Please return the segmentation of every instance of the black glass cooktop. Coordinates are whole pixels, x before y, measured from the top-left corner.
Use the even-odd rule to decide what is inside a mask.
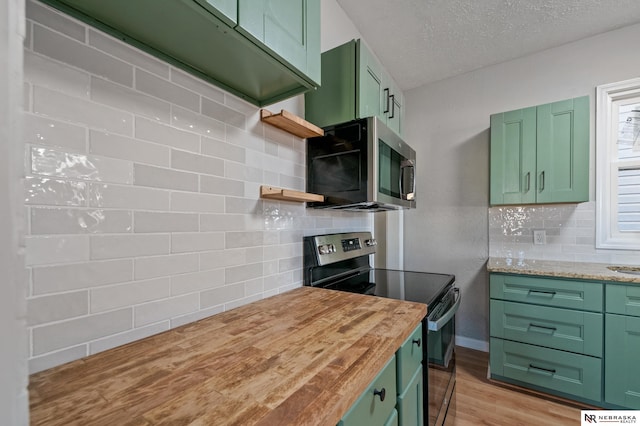
[[[455,282],[455,275],[383,269],[370,269],[333,283],[324,286],[325,288],[390,298],[424,303],[430,306],[440,298],[446,288]]]

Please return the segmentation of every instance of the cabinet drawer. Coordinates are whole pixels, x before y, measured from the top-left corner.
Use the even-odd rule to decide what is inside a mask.
[[[635,316],[640,316],[640,286],[636,285],[612,285],[608,284],[606,287],[606,310],[608,313],[612,313]]]
[[[344,416],[338,424],[338,426],[363,426],[384,425],[389,419],[396,404],[396,358],[395,354]],[[379,392],[384,392],[384,400],[381,402],[381,395],[375,393]]]
[[[415,372],[415,373],[402,393],[398,397],[397,405],[399,416],[399,424],[402,426],[417,425],[422,425],[424,416],[423,409],[423,373],[421,365]]]
[[[558,279],[496,274],[490,274],[490,298],[558,307],[602,312],[603,304],[603,285],[597,282],[575,281]]]
[[[513,342],[491,337],[490,342],[490,362],[491,374],[493,378],[504,378],[514,380],[564,394],[594,401],[601,401],[602,365],[601,359],[526,344]]]
[[[603,314],[596,313],[548,307],[496,300],[490,300],[490,332],[491,336],[511,340],[600,357],[602,356],[603,325]]]
[[[423,356],[423,347],[422,324],[419,324],[411,335],[400,348],[397,352],[397,386],[398,392],[403,392],[405,388],[414,375],[416,370],[421,364]]]

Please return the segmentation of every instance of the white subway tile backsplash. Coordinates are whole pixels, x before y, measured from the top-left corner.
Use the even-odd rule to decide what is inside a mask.
[[[46,177],[39,177],[27,176],[24,180],[25,194],[24,192],[25,204],[38,205],[65,206],[84,206],[87,202],[87,182],[82,182],[59,179],[54,179]]]
[[[89,236],[26,236],[25,239],[26,248],[25,253],[25,262],[27,266],[60,263],[80,262],[89,260]]]
[[[88,205],[91,207],[114,208],[128,208],[136,210],[161,210],[168,211],[170,208],[170,191],[148,188],[112,184],[90,183],[88,190]]]
[[[224,176],[225,172],[225,162],[220,159],[208,156],[176,150],[175,149],[171,151],[171,167],[175,169],[182,170],[211,175]]]
[[[192,293],[223,286],[225,283],[224,274],[224,270],[217,269],[185,274],[175,275],[171,277],[171,295],[178,295]]]
[[[68,319],[89,314],[88,302],[89,298],[87,290],[73,292],[32,298],[27,299],[27,311],[28,325],[35,325]]]
[[[39,295],[55,293],[73,290],[92,288],[108,284],[125,282],[133,280],[133,262],[130,258],[121,260],[116,260],[76,263],[52,266],[34,266],[32,271],[33,291],[33,295]]]
[[[133,170],[132,163],[104,157],[90,155],[70,153],[45,148],[35,147],[31,147],[31,172],[34,174],[64,178],[80,179],[118,183],[133,183]]]
[[[223,122],[209,118],[178,106],[172,106],[172,119],[171,123],[173,126],[186,131],[195,132],[203,136],[224,140],[226,132],[225,131],[225,125]]]
[[[33,45],[34,51],[93,74],[127,86],[131,87],[133,83],[133,66],[82,43],[49,30],[39,25],[34,25],[33,32]]]
[[[236,196],[244,196],[244,182],[237,180],[230,179],[212,176],[204,176],[200,176],[200,191],[205,193]]]
[[[136,117],[135,126],[135,137],[141,139],[180,149],[186,150],[194,152],[199,152],[200,148],[200,136],[196,134],[159,123],[159,122],[140,117]]]
[[[202,154],[208,155],[240,163],[244,163],[246,158],[245,149],[225,142],[210,138],[202,137],[201,148]]]
[[[224,206],[225,198],[222,196],[207,194],[180,192],[171,192],[171,211],[190,212],[213,213],[220,213],[224,212]]]
[[[127,330],[132,328],[132,308],[129,308],[116,311],[93,315],[42,326],[33,328],[33,354],[38,355],[78,344]]]
[[[136,89],[160,99],[162,99],[172,104],[181,106],[197,113],[200,111],[200,98],[197,94],[182,87],[176,85],[140,69],[135,69],[135,85]]]
[[[89,151],[94,154],[131,161],[156,165],[161,166],[169,166],[171,162],[171,152],[170,148],[164,146],[114,134],[91,130],[89,138]]]
[[[138,327],[160,321],[170,319],[170,318],[194,312],[198,310],[200,306],[200,298],[199,294],[189,294],[149,303],[135,307],[134,316],[134,325]]]
[[[67,148],[76,152],[86,152],[87,146],[86,128],[48,118],[31,114],[25,114],[23,130],[26,143],[33,144]]]
[[[132,117],[130,113],[105,106],[86,100],[74,97],[58,92],[35,86],[33,94],[33,112],[56,119],[77,123],[85,124],[95,128],[122,134],[131,135],[133,131],[133,124]]]
[[[187,191],[198,192],[198,174],[190,173],[140,164],[134,164],[134,184],[140,186],[144,186]]]
[[[89,344],[89,355],[92,355],[96,353],[122,345],[154,335],[169,329],[171,325],[169,321],[165,321],[159,323],[137,328],[100,339],[94,341]]]
[[[161,232],[195,232],[199,230],[199,218],[197,214],[185,213],[153,212],[142,212],[138,211],[134,213],[134,232],[138,233]]]
[[[53,234],[124,233],[131,232],[132,228],[132,215],[130,211],[116,210],[90,209],[66,208],[48,208],[32,207],[30,210],[30,229],[32,235]]]
[[[163,277],[161,278],[129,282],[122,284],[90,289],[91,302],[90,307],[92,313],[96,313],[144,303],[169,297],[171,294],[171,281],[169,277]]]
[[[53,29],[81,42],[84,42],[86,37],[86,27],[76,22],[63,14],[43,5],[37,1],[31,0],[25,1],[26,11],[26,18],[45,25],[49,28]]]
[[[45,57],[31,53],[25,53],[24,60],[24,67],[25,71],[24,76],[25,80],[33,85],[44,87],[71,95],[80,98],[88,98],[90,93],[90,76],[89,74],[51,60]]]
[[[253,264],[247,264],[238,266],[228,267],[225,270],[225,282],[228,284],[244,281],[257,278],[262,276],[263,266],[262,268],[262,263],[255,263]]]
[[[210,99],[202,98],[202,114],[241,129],[246,129],[246,119],[245,115],[226,106],[220,103],[209,100]]]
[[[92,260],[96,260],[122,258],[168,254],[171,252],[171,234],[134,234],[132,235],[95,235],[90,237],[90,255]]]
[[[89,44],[101,51],[109,54],[133,65],[151,72],[165,78],[169,78],[169,68],[168,64],[122,42],[106,35],[96,30],[89,28],[88,32],[89,38]]]
[[[194,92],[217,102],[224,102],[224,98],[225,96],[223,91],[213,86],[182,71],[172,67],[171,72],[171,81]]]
[[[97,103],[102,104],[121,109],[158,121],[166,123],[170,122],[170,104],[126,87],[108,81],[101,78],[91,77],[91,99]]]
[[[87,356],[87,344],[80,344],[82,345],[75,346],[57,351],[48,353],[44,355],[33,357],[29,359],[29,373],[32,374]]]
[[[244,285],[242,284],[235,284],[201,292],[201,307],[206,308],[218,305],[221,303],[228,303],[228,302],[243,298],[245,296]]]
[[[224,249],[224,242],[225,236],[223,232],[192,232],[188,233],[175,233],[171,234],[171,253],[181,253],[205,251],[218,250]]]
[[[185,273],[194,272],[199,269],[199,258],[198,254],[188,253],[190,254],[176,254],[160,256],[136,258],[134,262],[135,274],[135,279],[137,280],[160,277]]]
[[[371,215],[306,210],[303,204],[267,202],[258,197],[261,183],[304,189],[304,141],[265,125],[259,120],[259,108],[114,38],[37,2],[27,0],[30,13],[25,44],[25,212],[27,219],[26,256],[29,300],[30,370],[34,372],[110,348],[299,286],[302,280],[300,251],[302,235],[340,230],[371,229]]]
[[[242,215],[209,214],[208,214],[200,214],[200,231],[206,232],[215,231],[241,230],[245,229],[245,217]]]

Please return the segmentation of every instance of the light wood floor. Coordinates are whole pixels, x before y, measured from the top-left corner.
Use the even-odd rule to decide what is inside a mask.
[[[457,395],[456,426],[477,426],[481,425],[496,426],[549,426],[580,425],[580,408],[548,400],[538,396],[515,390],[490,382],[487,378],[488,353],[473,350],[468,348],[456,347],[457,373]]]

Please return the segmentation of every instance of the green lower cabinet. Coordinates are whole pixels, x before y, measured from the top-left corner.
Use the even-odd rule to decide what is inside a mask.
[[[398,397],[397,406],[399,417],[399,425],[403,426],[422,425],[424,417],[423,406],[423,373],[422,366],[420,366],[407,386],[404,390]]]
[[[391,414],[391,415],[387,421],[384,426],[398,426],[399,424],[399,420],[398,413],[396,409],[394,409]]]
[[[490,338],[490,356],[491,376],[500,379],[506,379],[546,391],[575,399],[597,402],[601,402],[602,392],[602,359],[553,349],[494,338]]]
[[[611,314],[606,314],[605,321],[605,401],[610,404],[631,409],[640,409],[640,370],[638,363],[640,356],[640,317],[636,317]]]
[[[337,426],[368,426],[385,425],[392,415],[395,408],[397,392],[396,385],[396,357],[394,355],[363,393],[339,422]]]

